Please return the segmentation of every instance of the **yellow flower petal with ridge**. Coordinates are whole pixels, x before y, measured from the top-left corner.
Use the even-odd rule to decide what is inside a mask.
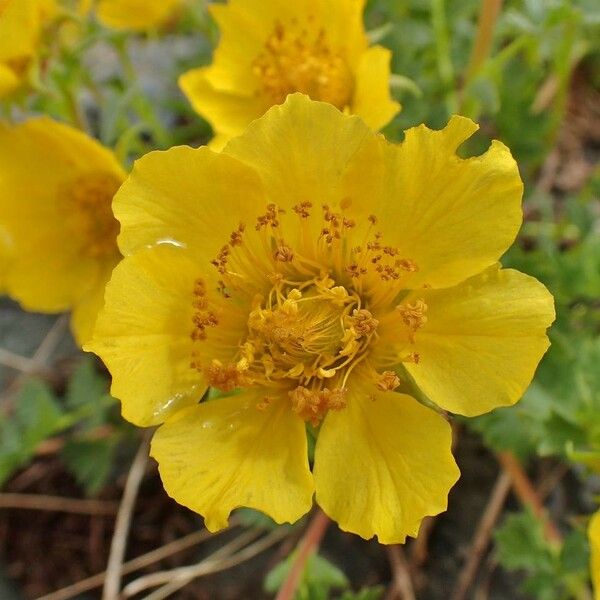
[[[149,245],[164,243],[170,243],[184,247],[204,261],[207,267],[231,232],[239,225],[240,221],[255,220],[257,207],[267,204],[261,183],[256,173],[250,168],[234,158],[216,153],[205,147],[193,149],[184,145],[161,152],[151,152],[136,162],[130,176],[116,195],[113,205],[114,214],[121,224],[121,233],[118,239],[120,249],[124,255],[129,255]]]
[[[346,174],[346,187],[348,196],[368,205],[379,218],[378,227],[390,244],[398,248],[399,254],[410,257],[419,268],[410,281],[411,287],[449,287],[496,263],[514,240],[522,221],[521,199],[523,187],[517,165],[510,152],[501,142],[493,141],[488,151],[477,157],[461,160],[456,154],[456,149],[477,130],[478,126],[468,118],[454,116],[443,130],[432,130],[423,125],[407,130],[403,143],[393,145],[380,138],[365,145],[357,154]]]
[[[314,472],[317,502],[329,516],[337,522],[341,529],[355,533],[367,539],[377,535],[380,542],[386,544],[403,543],[407,536],[417,536],[422,519],[426,516],[438,514],[446,509],[448,492],[460,475],[451,453],[451,429],[442,417],[407,395],[391,392],[383,392],[357,375],[353,379],[346,409],[329,413],[320,430],[316,448]]]
[[[142,251],[123,260],[115,269],[105,291],[105,305],[98,318],[93,339],[83,347],[100,355],[113,376],[111,393],[122,401],[123,416],[137,425],[146,426],[161,423],[168,416],[182,407],[198,402],[206,388],[205,377],[191,365],[194,352],[194,291],[197,279],[202,275],[202,270],[184,250],[166,244]],[[224,330],[209,350],[216,357],[220,357],[219,343],[227,343],[237,333],[230,320],[224,320]]]
[[[279,523],[294,522],[311,509],[314,484],[308,463],[304,422],[289,410],[282,398],[275,398],[263,409],[256,408],[264,399],[264,390],[246,390],[237,395],[209,401],[180,411],[164,423],[155,434],[152,444],[151,455],[158,461],[160,474],[167,492],[180,503],[204,516],[206,527],[213,532],[226,527],[230,511],[243,506],[263,511]]]
[[[511,405],[519,400],[533,377],[536,367],[549,345],[546,330],[553,321],[555,316],[552,296],[544,286],[535,279],[517,271],[492,268],[454,287],[443,290],[422,290],[413,293],[412,297],[422,299],[427,307],[427,322],[416,332],[414,344],[406,343],[400,353],[416,352],[420,358],[417,363],[406,362],[405,367],[419,388],[437,405],[452,412],[469,416],[479,415],[499,406]],[[389,322],[389,327],[402,330],[397,320],[395,325]]]

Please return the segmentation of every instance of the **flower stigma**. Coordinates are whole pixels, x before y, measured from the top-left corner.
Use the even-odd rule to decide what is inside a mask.
[[[250,387],[271,388],[278,397],[283,389],[289,399],[291,410],[316,427],[329,411],[346,408],[349,376],[359,364],[381,391],[392,391],[402,383],[392,367],[403,361],[418,362],[418,354],[413,352],[399,354],[372,353],[378,342],[380,325],[391,322],[405,330],[406,345],[414,344],[416,332],[427,323],[427,306],[423,300],[402,301],[410,276],[419,269],[413,260],[399,256],[399,249],[383,244],[383,234],[376,230],[377,219],[373,214],[360,223],[324,205],[318,212],[310,202],[301,202],[288,214],[274,204],[269,204],[251,228],[241,222],[211,262],[217,273],[218,302],[210,298],[209,284],[197,278],[193,292],[193,326],[191,337],[196,344],[191,366],[202,372],[209,385],[224,392]],[[211,338],[211,329],[219,327],[223,301],[242,313],[238,345],[230,352],[227,360],[210,355],[210,342],[205,349],[202,344]],[[268,393],[256,408],[264,410],[270,406],[271,397]],[[293,219],[295,234],[288,226]]]

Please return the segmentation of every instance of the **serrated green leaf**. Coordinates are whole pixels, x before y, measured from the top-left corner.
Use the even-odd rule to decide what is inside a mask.
[[[343,588],[348,586],[348,579],[342,571],[322,556],[314,554],[307,561],[295,600],[319,600],[327,597],[331,588]],[[281,586],[285,580],[292,566],[296,553],[295,551],[283,561],[278,564],[268,573],[264,583],[265,590],[270,593],[275,593]]]
[[[95,362],[92,357],[86,356],[77,367],[70,378],[65,399],[66,405],[70,408],[76,408],[98,402],[107,392],[108,387],[108,383],[106,379],[100,375],[96,369]]]
[[[26,381],[16,399],[15,414],[11,417],[5,417],[0,420],[0,486],[17,469],[28,462],[41,442],[62,429],[68,424],[52,392],[47,385],[36,379]]]
[[[533,572],[541,571],[547,573],[553,572],[556,560],[553,551],[544,538],[543,524],[529,511],[509,515],[500,528],[496,531],[495,536],[497,547],[498,557],[502,565],[509,570],[523,569]]]
[[[78,482],[85,490],[87,495],[93,495],[101,489],[110,474],[118,442],[115,437],[97,440],[69,440],[62,451],[62,458],[67,468],[74,476]]]

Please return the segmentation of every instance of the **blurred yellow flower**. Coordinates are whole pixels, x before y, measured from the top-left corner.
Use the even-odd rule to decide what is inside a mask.
[[[548,344],[545,332],[555,315],[549,292],[534,278],[496,265],[520,227],[522,186],[515,162],[504,145],[496,141],[483,156],[461,160],[454,150],[478,128],[471,120],[455,116],[441,132],[421,126],[407,131],[404,143],[392,146],[357,118],[341,114],[335,107],[295,94],[250,125],[243,135],[230,141],[222,153],[185,147],[150,153],[139,161],[113,202],[120,225],[119,247],[126,257],[114,271],[91,343],[84,347],[101,355],[113,376],[112,394],[122,401],[124,417],[141,426],[161,424],[151,445],[166,489],[177,501],[204,515],[209,530],[223,528],[232,509],[246,505],[271,515],[277,522],[294,521],[310,509],[314,490],[318,505],[344,529],[391,544],[417,534],[422,519],[446,509],[448,491],[460,475],[451,453],[451,430],[443,416],[410,396],[415,387],[444,410],[474,416],[519,400]],[[309,469],[305,423],[318,430],[313,471]],[[198,403],[209,385],[227,395]]]
[[[304,92],[313,99],[328,102],[345,112],[359,115],[372,129],[379,130],[391,120],[401,107],[390,98],[389,87],[391,51],[379,46],[369,46],[362,20],[365,0],[297,0],[290,2],[275,0],[229,0],[228,5],[212,4],[208,7],[220,27],[221,37],[212,65],[187,72],[180,79],[180,86],[197,112],[209,121],[216,135],[210,146],[219,150],[227,140],[242,133],[249,123],[263,114],[270,106],[282,103],[289,93]]]
[[[5,280],[7,293],[29,310],[52,313],[73,309],[72,327],[79,343],[89,338],[99,309],[102,303],[104,286],[120,256],[116,242],[118,224],[111,212],[112,197],[126,176],[112,152],[77,130],[46,118],[36,118],[18,125],[0,124],[0,222],[6,230],[11,244],[9,262]]]
[[[595,594],[594,596],[595,600],[600,600],[600,511],[593,516],[589,526],[589,535],[591,550],[591,573]]]
[[[156,29],[165,25],[175,18],[185,0],[97,0],[96,5],[97,16],[101,23],[110,28],[128,30],[143,31]],[[89,2],[92,0],[83,0]]]
[[[20,88],[27,76],[33,59],[38,52],[41,35],[44,27],[53,16],[56,8],[53,0],[0,0],[0,99],[13,93]]]

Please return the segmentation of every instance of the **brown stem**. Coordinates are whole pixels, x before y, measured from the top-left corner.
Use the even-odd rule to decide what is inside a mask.
[[[533,485],[519,462],[513,454],[509,452],[500,452],[497,456],[499,462],[504,470],[511,478],[513,489],[522,504],[530,508],[535,516],[543,522],[546,536],[549,542],[558,543],[562,543],[562,535],[555,525],[548,517],[542,502]]]
[[[301,581],[303,572],[307,562],[311,555],[317,550],[331,520],[318,508],[304,535],[298,545],[298,550],[291,569],[275,600],[293,600],[297,589]]]
[[[483,0],[478,22],[477,31],[469,62],[465,76],[465,87],[470,82],[480,69],[490,54],[492,45],[495,26],[502,7],[503,0]]]

